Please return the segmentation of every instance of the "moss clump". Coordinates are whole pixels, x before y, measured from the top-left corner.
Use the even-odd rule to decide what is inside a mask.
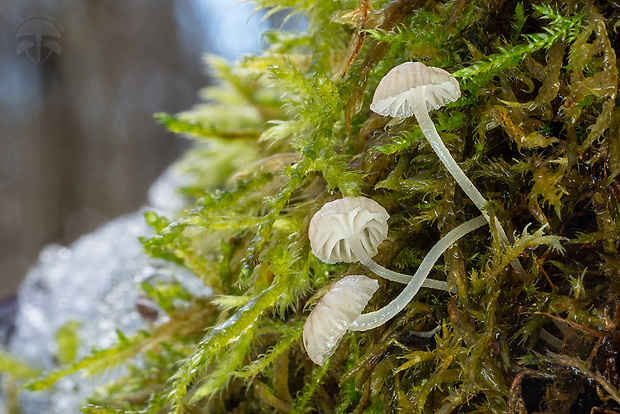
[[[205,90],[206,103],[178,116],[161,115],[159,119],[174,131],[191,134],[198,144],[186,157],[186,167],[199,176],[196,186],[185,189],[195,202],[176,219],[146,214],[157,235],[143,242],[148,253],[181,263],[218,293],[207,301],[170,287],[152,286],[144,290],[168,312],[170,322],[131,338],[121,337],[116,347],[96,353],[28,384],[29,389],[40,389],[79,369],[94,373],[140,355],[141,361],[127,376],[95,396],[84,413],[412,412],[417,413],[485,412],[610,412],[619,408],[620,238],[620,112],[615,107],[618,82],[616,29],[620,9],[612,2],[436,1],[261,0],[257,7],[275,10],[291,7],[290,13],[308,19],[307,33],[273,31],[265,35],[267,49],[259,56],[249,56],[231,66],[212,57],[209,63],[220,84]],[[463,98],[432,115],[444,142],[490,203],[490,211],[517,240],[503,249],[486,230],[478,230],[449,249],[433,273],[457,287],[457,295],[423,290],[398,317],[376,330],[348,334],[326,365],[317,368],[308,358],[299,340],[305,317],[333,280],[365,270],[358,265],[326,265],[311,255],[306,234],[310,218],[327,200],[364,194],[381,203],[391,214],[389,239],[381,247],[375,261],[411,273],[438,238],[479,212],[456,186],[427,144],[414,119],[394,125],[367,109],[380,78],[396,65],[412,59],[453,72],[463,88]],[[368,307],[375,310],[397,295],[402,286],[384,280]],[[235,173],[213,174],[223,164],[241,168]],[[518,257],[526,272],[517,272],[508,264]],[[434,337],[415,334],[437,328]]]

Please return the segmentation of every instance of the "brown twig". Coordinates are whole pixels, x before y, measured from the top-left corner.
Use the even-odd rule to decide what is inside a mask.
[[[523,378],[527,375],[538,377],[546,378],[548,376],[542,372],[526,369],[517,374],[512,383],[509,392],[509,396],[507,409],[507,413],[510,414],[516,413],[523,414],[527,414],[525,403],[521,394],[521,386]]]
[[[572,321],[564,319],[546,312],[537,312],[539,311],[533,313],[537,314],[547,316],[551,318],[565,323],[574,328],[582,331],[592,336],[599,338],[604,336],[604,333],[598,331],[587,327]]]
[[[535,259],[540,269],[547,280],[549,284],[554,292],[557,291],[557,287],[554,285],[547,273],[544,269],[543,266],[539,260],[538,257],[535,257]]]
[[[608,381],[600,375],[587,369],[585,361],[565,355],[550,353],[547,358],[551,363],[565,367],[578,372],[588,378],[597,382],[607,393],[610,396],[602,400],[611,398],[619,404],[620,404],[620,395],[617,389]]]
[[[361,50],[364,41],[367,35],[366,31],[369,14],[372,10],[372,2],[369,0],[360,0],[359,6],[351,13],[357,18],[356,30],[348,45],[348,54],[343,66],[334,77],[332,80],[335,81],[343,78],[347,73],[349,68]]]

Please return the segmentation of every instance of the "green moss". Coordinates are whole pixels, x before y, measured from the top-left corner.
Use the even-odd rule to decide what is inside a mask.
[[[206,102],[183,114],[157,116],[169,129],[195,137],[197,144],[180,163],[197,178],[185,191],[195,201],[175,219],[146,213],[156,235],[143,241],[147,253],[185,265],[218,293],[208,300],[199,300],[177,286],[144,286],[144,291],[160,304],[171,320],[129,339],[121,335],[116,346],[81,359],[29,383],[29,389],[42,389],[74,371],[96,373],[140,355],[141,363],[130,368],[127,376],[95,395],[84,413],[425,412],[569,412],[573,409],[617,410],[620,296],[620,175],[619,113],[615,106],[618,83],[616,26],[620,12],[612,3],[562,1],[552,3],[466,1],[307,1],[263,0],[257,5],[307,17],[308,33],[267,32],[267,50],[230,65],[213,57],[208,61],[220,83],[203,91]],[[457,295],[423,290],[396,319],[373,331],[348,334],[324,367],[312,364],[300,341],[303,322],[331,279],[365,271],[358,265],[326,265],[311,255],[306,233],[311,215],[330,199],[363,194],[374,198],[390,212],[390,235],[375,260],[411,273],[437,239],[478,212],[431,152],[414,119],[395,124],[368,111],[373,92],[381,77],[394,66],[407,60],[420,60],[452,71],[462,84],[463,98],[432,115],[446,145],[491,204],[490,209],[517,240],[503,249],[486,231],[480,230],[451,247],[433,273],[457,287]],[[397,295],[402,286],[380,280],[381,287],[367,308],[377,309]],[[7,363],[3,369],[17,378],[30,377],[32,372]],[[514,271],[509,263],[518,258],[526,272]],[[428,331],[441,326],[434,336],[417,336],[416,331]],[[174,307],[180,299],[187,308]]]

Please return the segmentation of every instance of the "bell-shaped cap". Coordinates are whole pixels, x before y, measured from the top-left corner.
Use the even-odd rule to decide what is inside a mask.
[[[350,324],[358,318],[372,296],[378,288],[378,282],[363,275],[349,275],[334,283],[331,287],[319,301],[306,320],[303,331],[303,344],[311,360],[318,365],[323,365],[326,359],[330,357],[335,351],[342,338],[347,331]]]
[[[389,215],[383,207],[373,200],[365,197],[345,197],[325,204],[311,219],[308,232],[313,254],[325,263],[335,263],[344,262],[349,263],[358,261],[350,247],[353,239],[358,239],[370,259],[376,255],[378,246],[387,238],[388,228],[387,222]]]
[[[428,111],[440,108],[444,104],[456,101],[461,95],[458,82],[450,73],[440,68],[429,67],[419,62],[406,62],[390,70],[383,78],[377,87],[370,107],[372,111],[381,115],[402,118],[413,116],[415,107],[424,108]]]

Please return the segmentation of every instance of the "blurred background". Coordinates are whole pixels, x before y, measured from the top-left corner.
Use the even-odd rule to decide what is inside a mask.
[[[261,23],[261,15],[252,15],[254,6],[229,0],[91,0],[2,0],[0,7],[0,194],[0,301],[14,295],[25,273],[35,261],[41,248],[48,243],[68,244],[107,221],[145,205],[147,189],[163,170],[178,157],[189,143],[169,133],[153,119],[153,112],[174,113],[188,109],[196,103],[198,90],[209,83],[202,58],[205,53],[217,53],[232,61],[243,53],[254,53],[260,49],[260,34],[270,23]]]

